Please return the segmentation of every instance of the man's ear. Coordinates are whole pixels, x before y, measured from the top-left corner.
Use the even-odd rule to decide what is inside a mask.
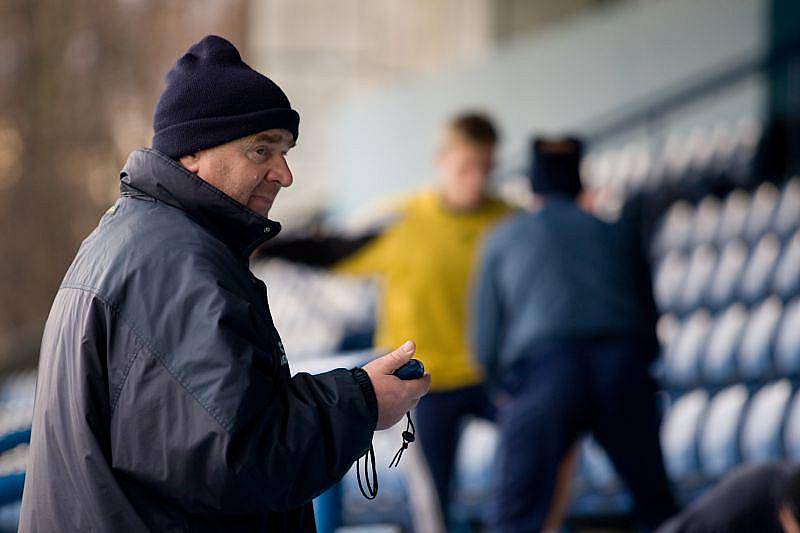
[[[180,157],[179,161],[185,168],[191,172],[196,173],[199,171],[199,167],[200,151],[187,155]]]

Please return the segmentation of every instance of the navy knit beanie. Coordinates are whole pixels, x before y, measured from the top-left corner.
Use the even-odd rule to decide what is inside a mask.
[[[532,162],[529,176],[532,188],[535,193],[543,195],[557,195],[576,198],[582,189],[580,177],[580,164],[583,152],[583,144],[581,140],[573,137],[568,137],[561,139],[534,138],[532,145]]]
[[[166,87],[157,104],[153,122],[154,129],[153,148],[175,159],[208,148],[269,129],[287,129],[297,139],[298,135],[299,115],[291,106],[284,92],[272,81],[245,64],[234,45],[222,37],[209,35],[191,47],[166,75]]]

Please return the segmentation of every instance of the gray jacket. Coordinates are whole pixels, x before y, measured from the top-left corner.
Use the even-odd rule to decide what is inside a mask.
[[[266,286],[251,274],[247,260],[254,248],[279,231],[281,225],[253,213],[161,153],[148,149],[133,151],[121,174],[121,196],[80,248],[55,297],[42,342],[29,461],[21,513],[20,531],[314,531],[311,499],[339,480],[369,446],[377,420],[377,404],[371,383],[364,370],[337,370],[317,376],[300,374],[292,378],[267,302]]]

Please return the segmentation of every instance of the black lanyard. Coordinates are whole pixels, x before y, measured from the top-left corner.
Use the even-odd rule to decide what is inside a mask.
[[[374,449],[371,443],[370,448],[357,462],[357,479],[360,491],[366,499],[371,500],[376,498],[378,490],[378,480]],[[397,467],[404,452],[408,448],[409,444],[415,441],[415,428],[409,412],[406,412],[407,426],[402,435],[403,442],[401,447],[397,452],[390,463],[389,468]],[[361,459],[364,458],[364,480],[362,483],[361,468]],[[372,472],[372,482],[369,473],[370,469]]]

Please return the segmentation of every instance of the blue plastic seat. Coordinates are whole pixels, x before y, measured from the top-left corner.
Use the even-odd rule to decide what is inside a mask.
[[[705,383],[724,384],[732,382],[736,376],[736,350],[742,335],[743,330],[748,318],[748,313],[742,304],[733,304],[715,317],[714,322],[702,361],[702,376]]]
[[[703,473],[710,478],[717,478],[723,475],[740,461],[739,436],[739,430],[745,406],[748,400],[748,389],[742,384],[737,384],[722,390],[712,398],[705,420],[700,440],[700,462]]]
[[[748,256],[748,251],[744,242],[740,238],[727,242],[723,249],[720,260],[712,278],[707,298],[709,306],[715,309],[720,309],[732,303],[740,280],[744,272]]]
[[[800,292],[800,229],[791,238],[785,246],[778,261],[772,277],[772,288],[775,293],[779,295],[785,300],[798,295]]]
[[[666,469],[671,479],[678,481],[699,477],[700,468],[698,454],[698,440],[702,418],[707,409],[709,398],[708,393],[702,389],[697,389],[680,397],[672,406],[666,415],[661,431],[661,439]]]
[[[787,408],[792,395],[792,386],[788,379],[784,379],[761,388],[753,397],[749,405],[742,430],[741,443],[743,461],[762,461],[777,460],[783,457],[782,428],[787,415]]]
[[[797,375],[800,371],[800,298],[795,298],[787,304],[780,322],[774,348],[775,357],[775,363],[779,374],[786,376]]]
[[[769,293],[771,280],[780,252],[780,241],[775,234],[769,233],[762,237],[758,242],[752,253],[740,282],[739,293],[742,300],[749,304],[762,299]]]
[[[765,300],[752,311],[742,338],[738,353],[738,361],[739,373],[742,378],[748,380],[756,380],[766,378],[772,370],[772,361],[771,354],[773,341],[783,313],[783,307],[779,298],[774,296]]]
[[[675,339],[668,347],[664,359],[664,379],[668,385],[680,387],[692,386],[700,381],[700,357],[705,346],[712,323],[710,314],[705,310],[699,310],[686,319],[680,327],[680,331],[675,335]]]

